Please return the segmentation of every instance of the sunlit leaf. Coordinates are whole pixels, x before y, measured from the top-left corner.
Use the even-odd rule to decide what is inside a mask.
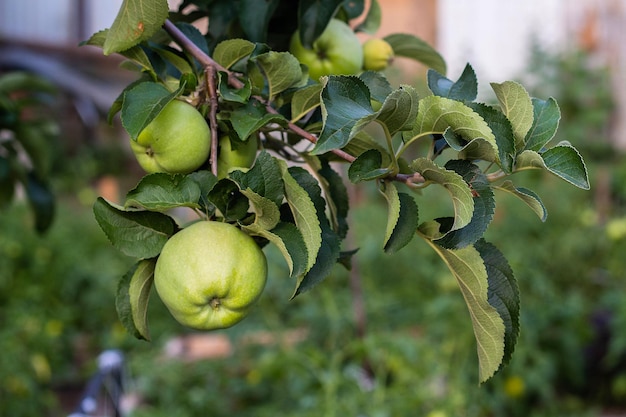
[[[503,112],[511,123],[516,141],[516,149],[520,150],[524,148],[524,142],[526,135],[533,125],[534,115],[533,105],[530,97],[524,87],[519,83],[512,81],[507,81],[501,84],[495,83],[490,84],[495,93]]]

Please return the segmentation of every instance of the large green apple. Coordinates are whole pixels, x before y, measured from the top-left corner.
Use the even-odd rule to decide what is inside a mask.
[[[261,249],[251,237],[233,225],[212,221],[199,221],[174,234],[165,244],[157,261],[154,276],[154,284],[158,294],[176,320],[187,327],[202,330],[227,328],[242,320],[263,291],[267,277],[267,261]]]
[[[363,53],[364,57],[363,66],[364,70],[381,71],[386,69],[393,60],[394,56],[394,52],[390,44],[383,39],[377,38],[369,38],[363,45]]]
[[[359,73],[362,69],[363,61],[363,50],[360,41],[351,28],[343,21],[336,19],[331,19],[324,31],[313,43],[312,49],[305,48],[301,42],[298,31],[293,34],[290,44],[290,52],[303,64],[307,65],[309,72],[309,77],[314,80],[318,80],[321,76],[330,75],[351,75]]]
[[[218,179],[225,178],[229,172],[236,169],[245,170],[251,167],[255,160],[258,147],[258,138],[254,135],[250,136],[244,143],[240,141],[236,149],[233,149],[231,140],[227,135],[220,137],[219,142],[218,167]]]
[[[185,102],[178,100],[173,100],[165,106],[162,110],[138,136],[136,141],[130,140],[131,149],[134,153],[139,164],[148,173],[160,172],[177,173],[189,173],[200,167],[209,156],[211,144],[211,137],[210,130],[206,121],[196,108]]]

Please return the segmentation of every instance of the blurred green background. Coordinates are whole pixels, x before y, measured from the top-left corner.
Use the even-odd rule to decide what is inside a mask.
[[[128,358],[130,390],[140,402],[131,416],[371,416],[477,416],[599,416],[626,413],[626,247],[626,163],[606,139],[613,104],[607,71],[592,66],[584,54],[576,52],[555,56],[536,51],[528,72],[519,78],[538,98],[557,97],[563,116],[557,140],[569,140],[580,150],[588,165],[592,191],[581,191],[555,178],[530,172],[513,179],[541,195],[549,213],[546,225],[520,202],[499,194],[497,214],[486,238],[500,248],[515,271],[522,297],[521,334],[511,363],[488,382],[478,387],[476,348],[469,315],[453,277],[432,251],[418,239],[392,257],[381,252],[387,207],[373,188],[364,186],[353,202],[352,243],[359,248],[355,265],[365,301],[366,322],[355,323],[355,302],[349,273],[338,266],[332,276],[313,290],[289,301],[294,287],[281,256],[272,248],[265,249],[270,262],[270,279],[266,291],[251,316],[235,328],[210,334],[226,351],[201,350],[205,358],[190,360],[190,342],[206,335],[186,331],[170,317],[156,296],[150,306],[151,343],[139,341],[127,335],[117,319],[114,302],[117,281],[133,263],[110,245],[92,217],[91,206],[106,184],[128,190],[140,173],[122,176],[133,163],[119,140],[119,131],[101,125],[99,142],[82,141],[56,155],[53,186],[59,198],[53,226],[43,237],[34,232],[30,209],[19,200],[0,213],[0,416],[54,416],[69,412],[96,366],[95,359],[103,349],[120,348]],[[428,191],[417,200],[422,220],[430,217],[429,208],[448,203],[443,196]],[[188,347],[187,354],[175,354],[176,346]]]

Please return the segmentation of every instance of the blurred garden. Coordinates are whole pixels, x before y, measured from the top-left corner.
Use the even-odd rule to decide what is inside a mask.
[[[352,241],[359,250],[352,274],[337,266],[332,276],[305,296],[289,301],[293,286],[281,257],[269,247],[270,280],[259,304],[244,322],[232,329],[208,334],[190,333],[173,321],[157,297],[151,302],[150,321],[154,341],[148,343],[129,336],[118,321],[115,309],[116,283],[132,262],[112,248],[94,220],[91,206],[106,184],[122,188],[133,180],[120,176],[120,167],[129,164],[129,156],[115,136],[120,133],[103,123],[99,140],[73,143],[71,149],[59,136],[53,144],[50,171],[56,199],[55,217],[48,231],[40,235],[34,230],[32,210],[22,198],[2,207],[0,219],[0,372],[0,416],[60,415],[70,411],[96,366],[95,359],[103,349],[119,348],[128,360],[127,387],[137,403],[131,416],[206,416],[209,409],[214,416],[508,416],[584,416],[623,415],[626,409],[626,315],[625,273],[626,269],[626,167],[623,156],[605,140],[613,104],[607,71],[590,65],[585,53],[573,52],[556,56],[537,51],[524,82],[558,98],[563,114],[558,137],[576,144],[587,161],[593,191],[564,187],[554,178],[529,172],[526,180],[543,198],[548,212],[547,227],[521,202],[502,197],[488,238],[504,251],[516,273],[522,296],[521,335],[510,364],[484,385],[476,385],[475,339],[467,321],[467,309],[449,271],[423,242],[415,242],[395,255],[383,255],[380,249],[385,216],[375,213],[386,209],[372,188],[353,193],[354,223],[369,226],[352,228]],[[44,105],[63,109],[53,94]],[[429,217],[426,206],[419,216]]]
[[[96,358],[105,349],[120,349],[127,361],[125,380],[131,417],[200,416],[388,417],[397,416],[457,417],[605,417],[626,415],[626,227],[626,156],[608,141],[615,104],[608,69],[597,65],[584,51],[549,53],[536,48],[525,72],[518,77],[533,96],[557,98],[562,114],[556,141],[569,140],[584,155],[592,186],[590,192],[567,186],[554,177],[530,171],[518,174],[542,198],[548,213],[545,225],[519,200],[499,195],[496,216],[486,238],[505,253],[517,278],[521,296],[521,332],[511,362],[485,384],[477,385],[476,344],[465,303],[449,270],[425,243],[418,239],[395,255],[382,254],[387,206],[373,186],[351,191],[352,223],[349,240],[358,253],[349,272],[337,265],[330,277],[303,296],[291,299],[294,285],[284,261],[274,246],[265,248],[269,263],[269,283],[251,315],[235,328],[208,333],[192,332],[178,325],[155,294],[151,300],[149,313],[152,342],[140,341],[128,334],[117,317],[115,302],[118,280],[134,262],[113,248],[94,219],[92,206],[100,194],[117,199],[141,177],[117,121],[109,126],[104,113],[97,124],[86,129],[71,96],[54,84],[38,99],[37,110],[45,116],[46,142],[41,144],[43,162],[56,200],[50,227],[40,227],[47,194],[18,191],[10,202],[2,186],[4,164],[0,162],[0,416],[56,416],[70,414],[96,367]],[[428,207],[449,204],[448,198],[427,188],[417,200],[421,218],[432,218]]]

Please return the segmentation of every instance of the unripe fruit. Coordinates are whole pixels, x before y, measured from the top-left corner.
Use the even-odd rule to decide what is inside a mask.
[[[381,71],[387,68],[394,58],[394,52],[390,44],[384,40],[379,38],[372,38],[363,43],[363,53],[364,57],[363,66],[364,70]]]
[[[158,294],[176,320],[187,327],[203,330],[227,328],[241,321],[248,313],[251,307],[261,295],[267,279],[267,261],[261,249],[251,237],[231,224],[212,221],[199,221],[174,234],[165,244],[157,260],[154,276],[154,284]]]

